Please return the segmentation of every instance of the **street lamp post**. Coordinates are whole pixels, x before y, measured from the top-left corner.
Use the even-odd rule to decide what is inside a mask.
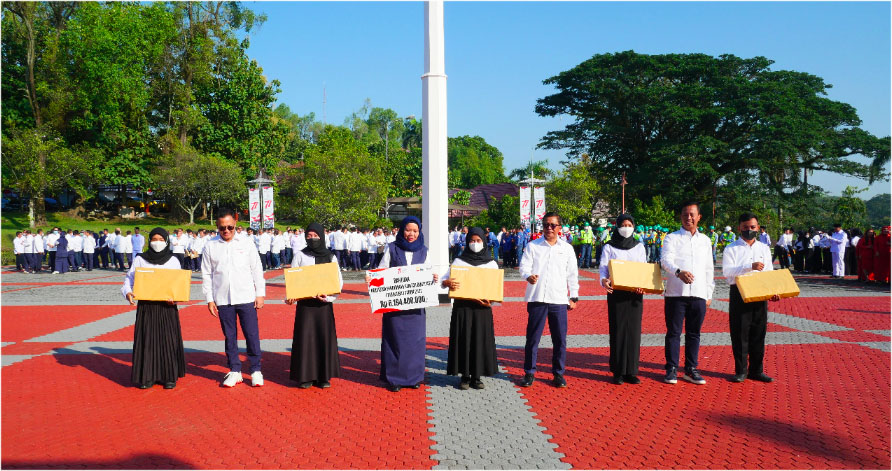
[[[262,167],[258,171],[257,177],[253,180],[246,182],[255,185],[258,192],[260,217],[259,228],[263,228],[264,224],[263,189],[263,185],[273,183],[273,181],[267,178]],[[250,219],[250,207],[249,209],[249,221]],[[250,198],[249,203],[250,205]]]

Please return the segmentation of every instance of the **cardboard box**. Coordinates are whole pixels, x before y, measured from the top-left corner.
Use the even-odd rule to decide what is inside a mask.
[[[655,264],[615,259],[610,259],[608,266],[609,275],[615,290],[633,291],[637,288],[642,288],[645,293],[658,294],[664,292],[662,274],[659,264]]]
[[[482,268],[470,266],[458,266],[452,265],[450,269],[450,278],[459,282],[461,286],[457,289],[448,291],[451,298],[476,300],[480,299],[501,302],[503,301],[504,282],[504,273],[503,269]]]
[[[783,298],[799,296],[800,290],[788,268],[779,270],[761,271],[755,271],[736,277],[736,285],[744,302],[755,302],[768,300],[776,294]]]
[[[327,295],[333,295],[341,293],[341,285],[337,263],[324,263],[320,264],[291,268],[284,270],[286,289],[286,299],[302,299],[313,298],[320,294]]]
[[[190,301],[191,274],[190,270],[137,267],[134,271],[134,281],[133,294],[137,300],[154,301],[166,301],[171,299],[175,301]]]

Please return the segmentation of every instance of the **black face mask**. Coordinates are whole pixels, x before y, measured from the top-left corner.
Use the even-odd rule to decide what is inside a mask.
[[[749,241],[754,239],[759,235],[758,231],[747,230],[745,231],[741,231],[740,236],[744,239]]]
[[[306,239],[306,243],[309,248],[314,251],[321,250],[319,249],[324,249],[324,241],[319,238],[309,238],[311,239]]]

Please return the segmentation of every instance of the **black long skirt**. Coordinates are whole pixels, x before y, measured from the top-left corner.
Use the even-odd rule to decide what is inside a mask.
[[[611,372],[615,375],[638,375],[641,337],[641,329],[643,305],[642,301],[643,296],[627,291],[616,290],[607,296],[610,352],[609,364]]]
[[[339,376],[340,369],[335,320],[332,303],[324,302],[314,299],[306,299],[298,302],[296,309],[290,367],[290,379],[301,383],[313,381],[328,381]]]
[[[450,327],[450,332],[447,365],[447,374],[467,376],[478,378],[484,376],[492,376],[498,372],[498,366],[496,356],[492,309],[481,305],[473,301],[456,299],[453,306]]]
[[[162,301],[139,301],[136,316],[132,359],[133,363],[131,381],[135,384],[149,384],[175,382],[179,378],[184,377],[186,368],[182,335],[177,307]]]

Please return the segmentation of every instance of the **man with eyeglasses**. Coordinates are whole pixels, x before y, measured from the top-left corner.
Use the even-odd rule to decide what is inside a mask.
[[[203,290],[211,315],[219,318],[225,339],[225,349],[230,370],[224,377],[223,386],[232,387],[243,381],[237,341],[237,320],[240,322],[246,342],[252,383],[255,387],[264,385],[261,370],[261,356],[257,310],[264,306],[265,284],[260,257],[252,241],[240,241],[234,238],[238,215],[233,209],[221,209],[216,220],[219,237],[208,242],[203,251],[201,264],[203,283]]]
[[[536,364],[539,342],[547,319],[552,338],[553,348],[552,370],[554,386],[560,388],[568,386],[564,378],[566,353],[567,315],[568,309],[575,309],[579,294],[578,270],[575,252],[572,246],[558,237],[558,233],[561,228],[560,216],[553,212],[544,214],[543,223],[543,237],[529,243],[523,253],[519,270],[521,275],[527,282],[525,297],[527,303],[528,319],[526,334],[524,369],[525,375],[519,386],[530,387],[535,380]]]

